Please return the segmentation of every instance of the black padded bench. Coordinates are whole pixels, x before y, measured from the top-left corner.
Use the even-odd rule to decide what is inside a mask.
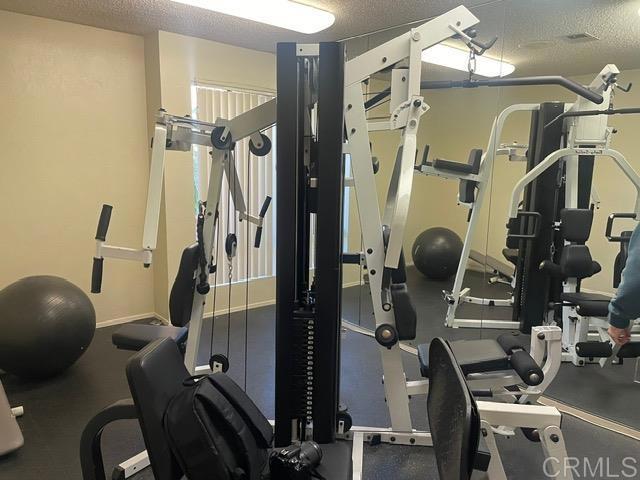
[[[450,347],[454,354],[458,364],[465,375],[507,370],[515,370],[526,385],[534,386],[539,385],[544,380],[544,375],[541,369],[526,351],[522,336],[510,333],[501,335],[498,339],[462,340],[449,342]],[[426,378],[430,378],[430,344],[422,344],[417,347],[421,375]]]
[[[140,350],[150,343],[160,338],[169,338],[175,341],[177,345],[182,346],[186,343],[188,332],[188,328],[162,325],[140,324],[128,324],[119,328],[112,336],[112,343],[119,349],[135,351]]]
[[[611,297],[605,295],[582,292],[567,292],[561,294],[561,300],[565,306],[576,306],[576,312],[582,316],[589,317],[608,317],[608,306],[611,300]]]
[[[426,360],[434,366],[431,374],[427,405],[429,423],[440,479],[465,480],[470,479],[474,471],[488,472],[491,457],[482,439],[480,424],[480,415],[474,399],[467,385],[457,357],[448,343],[441,338],[435,338],[427,348],[429,355]]]

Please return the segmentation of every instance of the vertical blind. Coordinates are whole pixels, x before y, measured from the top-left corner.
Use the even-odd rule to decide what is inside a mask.
[[[264,157],[258,157],[250,153],[247,139],[237,142],[235,148],[235,162],[248,213],[256,217],[267,195],[274,198],[265,218],[261,244],[260,248],[253,248],[256,226],[246,221],[240,221],[234,205],[226,175],[223,181],[219,206],[218,230],[216,234],[217,270],[216,283],[220,285],[229,283],[229,263],[224,248],[225,240],[228,234],[235,233],[238,241],[237,253],[231,262],[231,282],[237,282],[275,275],[275,214],[276,209],[275,186],[275,126],[263,132],[272,140],[272,151]],[[231,119],[274,98],[271,94],[200,85],[194,85],[192,90],[193,116],[200,120],[214,122],[219,118]],[[194,177],[198,200],[206,199],[211,159],[207,147],[197,146],[194,150]]]

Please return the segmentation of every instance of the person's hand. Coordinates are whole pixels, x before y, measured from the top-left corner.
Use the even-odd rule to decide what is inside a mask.
[[[611,325],[608,330],[608,333],[612,340],[618,345],[624,345],[631,340],[631,326],[624,329],[615,327]]]

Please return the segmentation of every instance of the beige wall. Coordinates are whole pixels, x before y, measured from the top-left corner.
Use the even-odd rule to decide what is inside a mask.
[[[0,11],[0,107],[4,120],[0,133],[0,218],[3,224],[0,239],[0,288],[27,275],[50,274],[64,277],[88,292],[97,218],[103,201],[115,206],[108,240],[116,244],[139,246],[141,241],[148,169],[144,56],[144,45],[141,37],[67,23]],[[105,264],[104,293],[91,296],[99,321],[153,312],[152,275],[140,265],[127,262],[112,261]]]
[[[194,82],[270,91],[275,91],[275,55],[160,31],[141,37],[0,11],[1,62],[5,67],[0,108],[9,120],[2,131],[4,157],[0,188],[3,200],[0,211],[5,226],[0,241],[3,258],[0,288],[26,275],[44,273],[60,275],[88,290],[94,226],[101,202],[111,202],[115,208],[108,242],[138,247],[142,233],[149,159],[148,139],[152,132],[154,114],[160,106],[177,115],[191,111],[190,87]],[[168,318],[168,294],[182,249],[194,240],[192,154],[168,152],[158,245],[152,273],[130,262],[109,261],[106,265],[104,294],[93,297],[100,321],[154,313]],[[485,147],[492,120],[501,109],[510,104],[554,100],[573,101],[573,95],[555,87],[534,87],[423,92],[432,109],[422,119],[419,137],[420,155],[425,144],[432,146],[430,156],[464,161],[470,148]],[[415,179],[404,248],[408,251],[418,233],[431,226],[445,226],[465,235],[467,210],[456,206],[457,182],[417,175]],[[608,213],[629,210],[634,193],[605,159],[596,168],[595,185],[602,200],[590,243],[594,256],[604,265],[604,272],[586,283],[586,287],[609,291],[615,246],[607,243],[602,234]],[[523,172],[524,164],[510,164],[505,157],[498,157],[493,178],[492,193],[473,246],[499,258],[504,241],[506,202],[512,187]],[[375,182],[382,208],[399,138],[398,132],[373,132],[373,151],[382,163]],[[612,143],[636,165],[635,117],[613,117],[610,123],[620,130]],[[274,279],[262,279],[251,283],[249,303],[260,305],[274,301]],[[529,115],[519,114],[507,124],[502,141],[528,141]],[[355,194],[351,191],[349,251],[360,249],[360,232]],[[638,105],[639,92],[617,96],[617,106]],[[231,309],[244,308],[244,287],[232,291]],[[34,216],[29,201],[45,204],[52,213]],[[227,291],[218,291],[217,311],[227,310]],[[623,81],[640,82],[640,70],[624,73]],[[357,268],[345,268],[345,282],[357,280]],[[592,75],[576,79],[587,84]],[[373,81],[371,91],[382,86]]]
[[[573,102],[575,98],[573,94],[558,87],[515,87],[500,89],[489,89],[424,91],[425,98],[432,108],[422,119],[419,137],[420,155],[425,144],[431,145],[430,158],[438,157],[466,161],[470,148],[486,148],[493,119],[503,108],[516,103],[536,103],[555,100]],[[600,158],[595,161],[594,185],[602,201],[601,208],[596,214],[589,244],[593,257],[603,265],[603,272],[585,282],[585,287],[602,291],[611,291],[613,260],[617,252],[617,246],[606,242],[604,231],[607,217],[611,212],[630,211],[633,207],[635,197],[634,190],[610,159]],[[410,246],[418,233],[431,226],[444,226],[457,231],[463,238],[466,228],[467,210],[456,205],[457,182],[430,177],[418,176],[414,180],[410,217],[407,229],[406,246]],[[491,188],[492,194],[483,211],[481,225],[475,237],[472,247],[500,259],[505,240],[507,203],[514,185],[524,172],[525,164],[517,162],[508,162],[507,157],[499,156],[496,160]],[[638,154],[640,143],[637,138],[638,116],[612,116],[609,123],[620,131],[613,139],[612,146],[622,152],[636,169],[640,172],[640,159]],[[501,142],[528,142],[530,115],[518,112],[507,122]],[[619,93],[616,97],[616,107],[637,106],[640,102],[640,92],[632,90],[629,94]],[[398,144],[378,134],[374,139],[374,151],[383,151],[390,156]],[[640,69],[621,74],[621,82],[640,82]],[[595,74],[575,78],[580,82],[586,84],[593,80]]]

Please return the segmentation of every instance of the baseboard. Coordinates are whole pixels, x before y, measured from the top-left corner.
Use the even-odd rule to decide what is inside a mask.
[[[154,318],[166,324],[170,324],[170,320],[155,312],[150,312],[148,313],[140,314],[103,321],[97,323],[96,327],[101,328],[129,323],[135,321],[150,318]],[[215,315],[218,316],[230,313],[235,313],[243,311],[247,308],[249,310],[263,307],[273,305],[275,304],[275,298],[251,303],[246,306],[242,305],[235,306],[230,309],[224,308],[217,310]],[[345,288],[359,285],[358,281],[344,283]],[[213,316],[213,311],[204,312],[204,318],[209,318]]]
[[[235,313],[240,312],[245,310],[245,305],[239,305],[231,308],[232,309],[225,308],[217,310],[215,314],[216,317],[229,313]],[[270,299],[268,300],[251,303],[246,306],[246,309],[250,310],[267,306],[274,305],[275,303],[275,299]],[[204,313],[204,318],[211,318],[213,315],[213,311],[209,311]]]
[[[150,318],[159,317],[156,313],[152,312],[138,314],[134,315],[97,322],[96,328],[101,328],[129,323],[135,321]]]

